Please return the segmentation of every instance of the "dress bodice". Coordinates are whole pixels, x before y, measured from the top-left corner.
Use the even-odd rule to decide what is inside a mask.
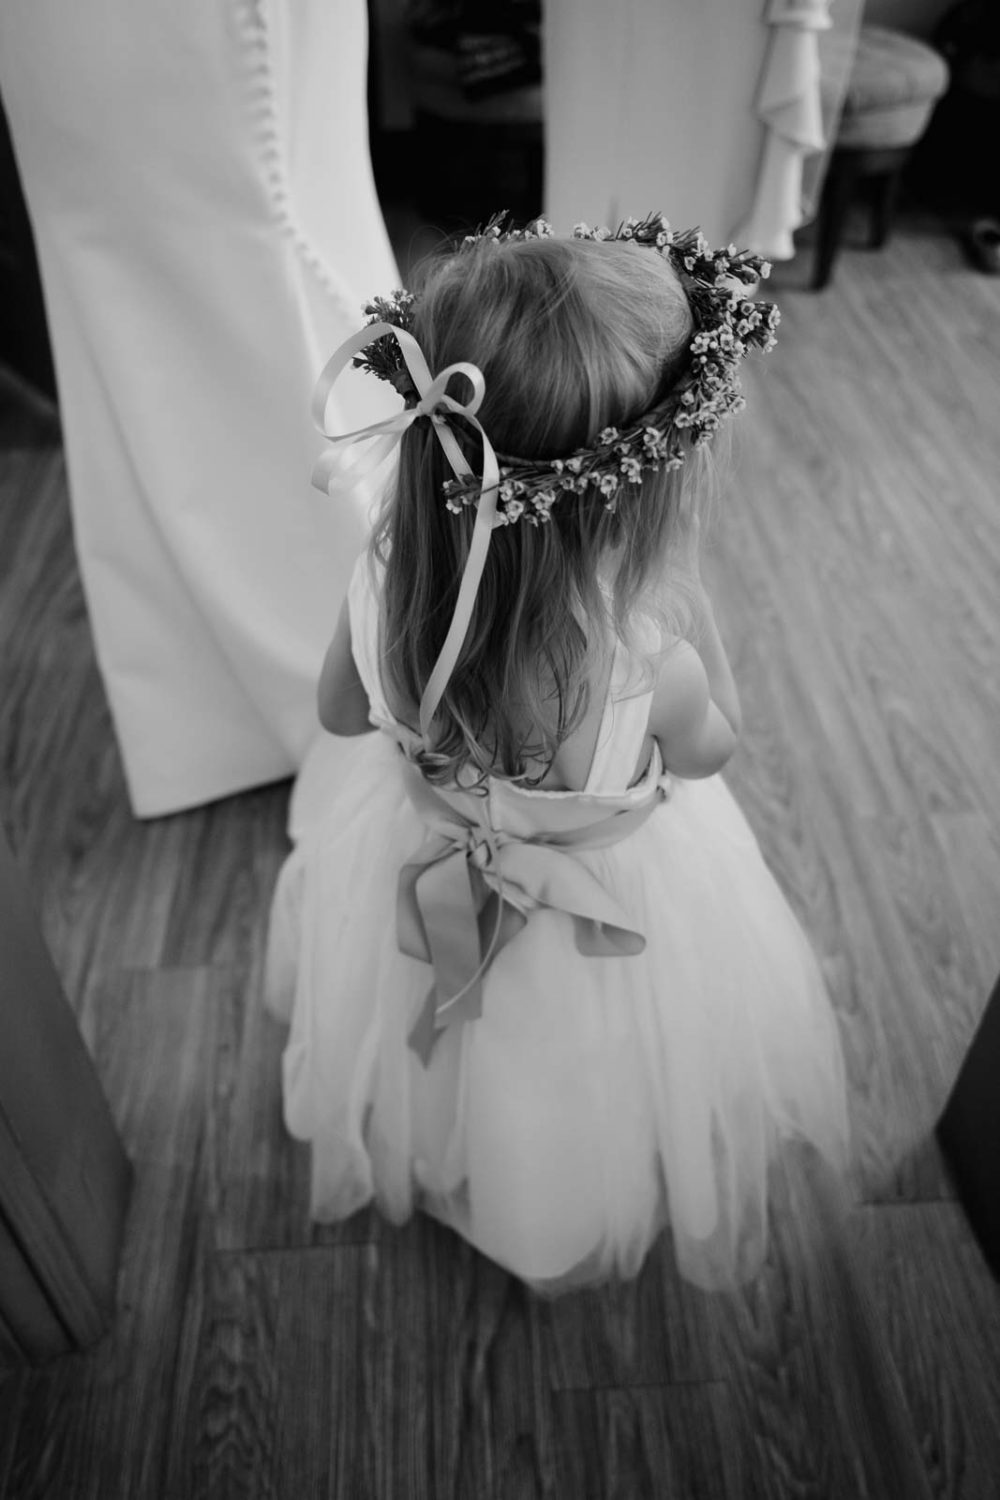
[[[634,787],[630,787],[646,735],[653,689],[642,684],[636,658],[620,641],[616,643],[601,722],[589,773],[583,790],[570,792],[522,788],[500,779],[490,785],[490,799],[508,827],[508,816],[516,822],[527,813],[526,797],[536,804],[539,799],[620,798],[625,794],[648,792],[649,780],[663,774],[658,757]],[[364,554],[354,567],[349,593],[352,646],[356,665],[369,698],[373,721],[391,731],[399,727],[387,705],[379,671],[378,569]],[[650,650],[656,646],[650,638]]]

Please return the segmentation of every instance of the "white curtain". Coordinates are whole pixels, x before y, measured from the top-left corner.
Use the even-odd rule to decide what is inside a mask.
[[[725,244],[750,210],[764,129],[754,112],[754,100],[769,35],[755,0],[545,0],[546,212],[558,232],[581,220],[610,223],[628,215],[661,209],[677,228],[699,225],[712,243]]]
[[[315,730],[314,683],[364,531],[363,502],[338,504],[309,489],[309,473],[320,444],[309,417],[310,387],[332,348],[362,323],[362,302],[399,284],[369,171],[365,96],[366,14],[364,0],[4,0],[0,10],[0,80],[38,247],[56,363],[76,541],[93,629],[135,810],[147,816],[202,802],[295,771]],[[342,381],[341,414],[345,431],[385,415],[397,404],[378,383],[356,372]]]
[[[866,0],[832,0],[830,7],[830,27],[818,34],[818,47],[822,87],[821,99],[823,146],[819,152],[808,156],[803,163],[802,198],[802,215],[804,223],[812,218],[816,212],[830,155],[834,146],[844,101],[857,48],[859,31],[865,16]]]
[[[791,254],[791,232],[814,208],[849,69],[863,0],[772,0],[545,0],[546,211],[559,231],[581,218],[602,223],[660,208],[678,228],[699,224],[711,242],[721,245],[734,239],[772,257]]]
[[[765,16],[770,36],[754,110],[764,127],[764,140],[750,215],[736,231],[735,239],[771,259],[789,259],[796,253],[792,234],[814,214],[849,77],[864,0],[789,0],[771,0]]]

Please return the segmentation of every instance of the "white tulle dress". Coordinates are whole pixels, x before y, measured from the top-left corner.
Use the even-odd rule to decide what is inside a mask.
[[[618,648],[594,760],[584,792],[524,791],[498,781],[489,788],[489,819],[516,839],[565,820],[581,822],[657,800],[642,825],[607,847],[558,853],[556,859],[579,861],[646,940],[642,953],[592,957],[578,951],[574,919],[563,910],[537,905],[485,973],[481,1016],[443,1030],[426,1066],[407,1041],[434,978],[430,966],[397,946],[397,888],[401,868],[422,844],[428,831],[411,798],[378,675],[377,597],[365,560],[354,571],[349,596],[354,655],[380,729],[361,737],[318,741],[299,776],[291,811],[292,852],[281,872],[272,908],[267,977],[268,1004],[291,1024],[283,1067],[288,1130],[312,1145],[312,1213],[317,1220],[339,1220],[373,1200],[395,1222],[422,1208],[451,1226],[494,1261],[545,1292],[637,1272],[653,1240],[669,1224],[680,1271],[703,1288],[726,1286],[754,1274],[765,1251],[768,1165],[785,1141],[805,1140],[838,1168],[844,1161],[847,1137],[843,1068],[836,1025],[812,950],[769,871],[743,815],[720,777],[687,782],[661,774],[658,755],[637,785],[628,787],[643,742],[651,698],[635,693],[632,664]]]

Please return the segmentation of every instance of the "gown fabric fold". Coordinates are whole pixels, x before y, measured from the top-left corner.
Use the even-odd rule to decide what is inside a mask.
[[[494,827],[521,834],[552,817],[552,799],[574,799],[611,812],[649,798],[651,775],[666,794],[644,823],[616,844],[564,855],[580,861],[646,937],[641,954],[591,957],[578,952],[570,915],[539,906],[485,973],[482,1016],[444,1029],[425,1068],[407,1040],[434,977],[428,964],[399,952],[395,937],[399,869],[424,841],[426,830],[405,789],[402,759],[378,675],[378,579],[364,557],[355,568],[349,592],[353,650],[379,730],[351,740],[328,736],[315,744],[299,776],[289,817],[294,847],[281,872],[273,900],[266,981],[268,1003],[291,1027],[283,1064],[286,1122],[291,1133],[312,1145],[312,1214],[321,1221],[342,1219],[371,1201],[397,1223],[420,1207],[449,1225],[490,1258],[545,1293],[637,1272],[654,1239],[669,1225],[678,1266],[687,1280],[711,1290],[752,1277],[766,1252],[768,1167],[785,1141],[805,1141],[840,1170],[848,1150],[844,1074],[836,1024],[815,957],[731,794],[719,776],[691,782],[660,774],[658,757],[637,784],[629,786],[645,737],[651,693],[636,689],[635,662],[618,646],[594,759],[582,793],[530,791],[491,781],[488,806]]]
[[[380,210],[368,154],[366,89],[367,13],[363,0],[5,0],[0,5],[0,86],[37,246],[58,381],[75,544],[98,659],[135,815],[153,818],[297,772],[314,733],[314,682],[357,556],[365,543],[374,488],[362,484],[337,507],[309,486],[310,467],[322,444],[310,417],[310,396],[327,353],[357,329],[367,297],[398,285],[399,277]],[[398,403],[390,389],[356,371],[340,382],[328,418],[346,432],[389,415]]]

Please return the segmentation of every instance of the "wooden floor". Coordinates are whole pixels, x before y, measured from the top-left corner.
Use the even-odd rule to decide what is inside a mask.
[[[773,1249],[763,1275],[739,1297],[705,1296],[679,1283],[666,1243],[635,1284],[544,1303],[429,1221],[392,1231],[366,1212],[335,1230],[315,1231],[307,1220],[307,1159],[283,1132],[280,1111],[281,1028],[260,1009],[261,951],[270,890],[283,855],[286,785],[143,825],[131,819],[71,548],[64,469],[54,417],[6,390],[0,433],[0,810],[36,899],[45,932],[137,1170],[115,1332],[92,1353],[0,1378],[0,1494],[14,1500],[225,1500],[225,1496],[282,1500],[639,1500],[995,1500],[1000,1491],[1000,1301],[944,1174],[931,1131],[1000,964],[1000,283],[968,270],[947,235],[911,225],[880,254],[846,251],[828,292],[807,294],[787,270],[782,344],[750,377],[751,412],[739,446],[740,474],[717,528],[710,573],[745,699],[747,732],[730,777],[772,864],[823,957],[847,1052],[855,1142],[851,1210],[844,1221],[778,1186]]]

